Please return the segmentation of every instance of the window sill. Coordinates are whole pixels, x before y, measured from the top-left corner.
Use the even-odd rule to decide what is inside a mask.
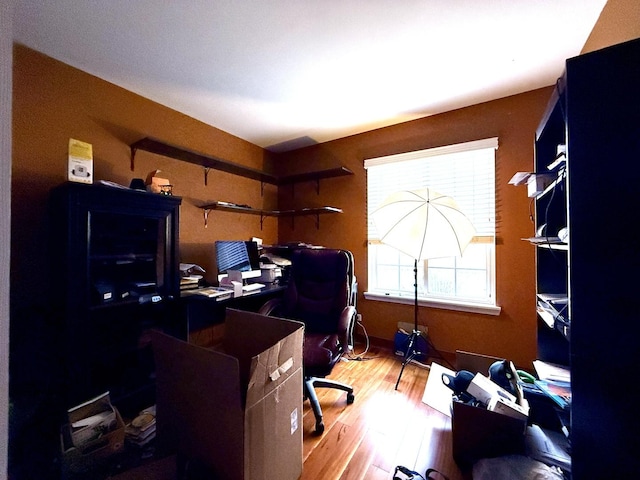
[[[418,302],[419,306],[423,306],[443,309],[498,316],[501,311],[501,307],[497,306],[450,300],[436,300],[432,299],[428,300],[418,298]],[[364,296],[366,300],[380,301],[392,303],[407,304],[413,305],[415,301],[413,297],[403,297],[370,292],[364,292]]]

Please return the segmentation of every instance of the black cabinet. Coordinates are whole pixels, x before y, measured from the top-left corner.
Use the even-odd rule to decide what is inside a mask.
[[[52,197],[52,214],[56,246],[53,273],[57,290],[56,296],[64,313],[63,351],[65,378],[64,390],[67,407],[78,404],[106,391],[110,391],[112,401],[125,414],[131,414],[153,403],[155,391],[153,358],[150,340],[151,329],[160,329],[186,337],[186,325],[177,313],[176,303],[179,296],[179,269],[178,230],[180,198],[108,186],[67,183],[53,190]]]
[[[537,234],[536,245],[538,305],[539,309],[538,351],[540,359],[568,365],[571,371],[572,393],[570,436],[572,455],[572,475],[574,479],[635,478],[640,470],[639,458],[635,448],[639,424],[635,391],[635,368],[638,363],[637,333],[640,307],[636,276],[640,261],[640,247],[634,232],[639,219],[639,199],[637,182],[640,165],[640,43],[639,39],[569,59],[536,135],[536,174],[550,174],[547,189],[536,198],[535,207]]]

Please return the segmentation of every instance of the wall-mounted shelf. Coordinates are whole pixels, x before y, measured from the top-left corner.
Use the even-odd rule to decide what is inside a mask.
[[[136,150],[142,150],[172,158],[204,167],[205,171],[205,186],[207,182],[209,169],[213,169],[256,180],[264,184],[282,185],[314,180],[318,182],[322,179],[348,175],[353,175],[352,171],[343,166],[284,176],[278,176],[201,153],[167,143],[150,137],[146,137],[130,145],[131,151],[131,170],[134,171]]]
[[[268,210],[256,209],[243,205],[238,205],[226,202],[214,202],[198,207],[204,210],[204,214],[205,228],[208,223],[208,215],[211,210],[217,210],[256,215],[260,215],[260,226],[262,230],[264,218],[271,217],[291,217],[293,223],[293,218],[299,216],[316,216],[316,228],[319,228],[319,216],[323,214],[333,214],[344,212],[340,208],[326,206],[324,207],[306,208],[295,210]]]
[[[202,166],[205,168],[205,184],[207,184],[207,178],[209,169],[214,169],[271,184],[277,184],[277,178],[262,171],[220,159],[184,148],[169,144],[150,137],[146,137],[130,145],[131,151],[131,170],[134,171],[135,161],[135,154],[138,149],[172,158],[186,162]]]

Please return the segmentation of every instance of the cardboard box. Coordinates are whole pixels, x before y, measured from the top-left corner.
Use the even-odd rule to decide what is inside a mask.
[[[526,422],[501,413],[497,413],[460,402],[454,401],[452,413],[452,438],[453,456],[456,463],[462,467],[468,467],[481,458],[487,458],[511,454],[522,454],[524,450],[524,445]]]
[[[62,459],[62,472],[64,478],[93,470],[102,465],[111,457],[123,450],[125,434],[125,424],[118,411],[110,402],[109,394],[106,393],[69,411],[69,423],[62,426],[60,436]],[[96,415],[101,419],[81,428],[74,428],[72,424]],[[100,415],[106,412],[108,415]]]
[[[532,174],[527,180],[528,197],[531,198],[537,197],[539,195],[551,184],[555,177],[554,174],[546,174]]]
[[[216,478],[225,479],[297,480],[302,472],[302,410],[303,390],[302,349],[304,328],[302,323],[227,308],[222,344],[212,349],[197,346],[154,331],[153,344],[156,361],[157,389],[157,441],[160,454],[176,453],[205,464]]]
[[[77,182],[90,184],[93,183],[93,162],[92,145],[82,141],[71,138],[69,139],[68,156],[68,180]]]
[[[109,392],[104,393],[86,402],[68,410],[68,422],[71,440],[75,447],[82,448],[88,443],[98,438],[108,431],[111,431],[117,428],[117,419],[116,410],[111,403]]]
[[[169,179],[163,178],[157,175],[162,171],[158,170],[154,170],[148,174],[146,181],[145,180],[146,190],[149,192],[168,195],[172,195],[172,186],[170,183]]]
[[[498,385],[480,372],[477,372],[473,379],[467,388],[467,392],[487,407],[494,398],[501,397],[512,402],[516,402],[516,397]]]
[[[529,414],[529,407],[526,400],[520,405],[513,401],[507,400],[498,396],[493,396],[487,406],[488,410],[515,418],[527,422]]]
[[[524,443],[527,420],[492,411],[460,402],[454,401],[452,407],[452,436],[453,456],[456,463],[462,467],[469,467],[480,458],[486,458],[512,454],[522,454],[524,450]],[[498,358],[466,352],[458,351],[456,355],[456,365],[459,370],[466,370],[476,373],[486,374],[490,365],[496,361],[503,360]]]

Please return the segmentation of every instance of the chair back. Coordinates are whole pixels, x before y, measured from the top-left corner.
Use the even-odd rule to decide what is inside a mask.
[[[305,322],[305,331],[312,333],[336,333],[340,328],[340,318],[345,307],[349,305],[351,290],[349,274],[350,258],[344,250],[324,249],[301,249],[294,252],[292,256],[291,276],[283,299],[282,310],[283,316]]]

